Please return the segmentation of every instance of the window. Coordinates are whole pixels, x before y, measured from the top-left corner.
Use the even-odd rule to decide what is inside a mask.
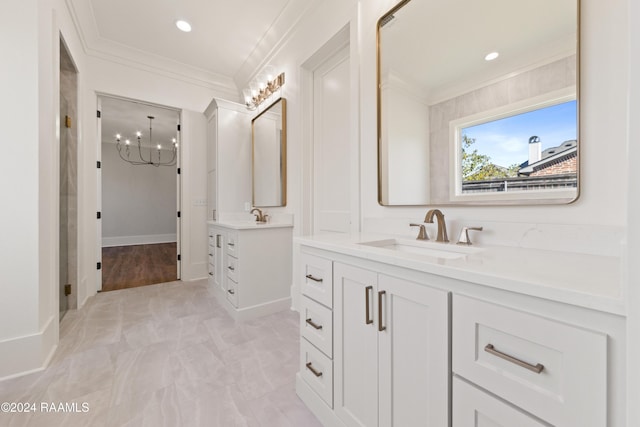
[[[502,192],[507,199],[509,193],[529,198],[570,197],[567,192],[575,194],[577,187],[577,103],[573,95],[558,98],[507,107],[458,120],[451,124],[455,150],[453,170],[456,170],[451,197],[458,200],[480,200],[490,194],[494,197]]]

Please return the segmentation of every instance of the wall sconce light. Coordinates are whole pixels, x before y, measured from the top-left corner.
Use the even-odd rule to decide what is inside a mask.
[[[250,83],[249,87],[243,90],[245,105],[249,110],[254,110],[263,102],[267,99],[284,85],[285,79],[284,73],[275,76],[275,70],[273,66],[266,66],[262,73],[257,76],[255,80]]]

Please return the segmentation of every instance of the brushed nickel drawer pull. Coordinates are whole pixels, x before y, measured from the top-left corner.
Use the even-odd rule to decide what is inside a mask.
[[[228,266],[228,269],[231,271],[235,271],[235,268],[232,266]]]
[[[312,364],[313,363],[309,362],[305,364],[308,370],[309,369],[316,377],[320,377],[324,374],[321,372],[320,372],[313,368]]]
[[[382,301],[383,297],[386,293],[387,292],[383,290],[378,292],[378,316],[379,322],[378,331],[382,331],[386,330],[386,326],[383,326],[383,306]]]
[[[308,279],[312,280],[316,282],[323,282],[323,279],[321,278],[317,278],[310,274],[306,274],[308,275],[304,276]]]
[[[211,253],[207,254],[210,256],[213,256],[213,254]]]
[[[213,276],[213,273],[211,272],[207,273],[211,276]]]
[[[371,324],[373,323],[373,319],[371,319],[370,314],[370,298],[369,300],[370,290],[371,292],[373,288],[372,286],[368,286],[366,287],[365,288],[365,304],[366,308],[365,313],[365,324]]]
[[[306,323],[313,327],[313,328],[317,330],[321,330],[323,326],[321,325],[317,325],[311,318],[307,318],[309,319],[306,319]]]
[[[236,245],[232,242],[228,242],[228,246],[233,247]]]
[[[228,292],[229,294],[234,295],[235,293],[236,292],[232,289],[229,289]]]
[[[544,367],[543,365],[539,363],[535,365],[533,365],[506,354],[496,350],[492,344],[487,344],[484,348],[485,351],[493,355],[522,367],[538,374],[539,374],[543,371]]]

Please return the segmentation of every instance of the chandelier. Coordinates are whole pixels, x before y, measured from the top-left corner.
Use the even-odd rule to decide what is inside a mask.
[[[153,160],[153,155],[152,122],[155,117],[151,116],[146,116],[149,120],[149,142],[148,157],[146,158],[143,154],[142,141],[141,142],[142,132],[136,132],[137,142],[137,156],[131,156],[131,141],[127,138],[123,145],[121,142],[121,134],[116,134],[116,148],[121,159],[133,165],[151,165],[156,167],[163,166],[175,166],[177,162],[177,142],[174,137],[172,140],[171,156],[167,159],[163,159],[162,152],[162,148],[161,144],[156,144],[157,154],[157,160]]]

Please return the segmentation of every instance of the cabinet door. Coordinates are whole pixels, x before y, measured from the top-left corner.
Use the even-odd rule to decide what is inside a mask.
[[[379,292],[376,296],[377,301],[383,308],[381,318],[377,321],[382,323],[382,331],[378,334],[379,352],[379,406],[380,426],[396,427],[413,426],[440,427],[448,425],[449,369],[449,340],[448,327],[449,293],[420,284],[396,278],[380,275],[378,279]]]
[[[378,425],[378,393],[377,326],[373,320],[377,307],[376,296],[377,288],[377,274],[370,271],[338,263],[334,263],[334,334],[335,338],[334,351],[334,399],[334,407],[336,414],[348,427],[355,426],[371,427]]]
[[[457,377],[453,376],[453,427],[547,427],[549,425],[522,412],[509,404],[478,389]]]

